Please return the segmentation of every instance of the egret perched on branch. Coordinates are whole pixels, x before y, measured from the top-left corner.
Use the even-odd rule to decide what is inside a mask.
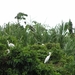
[[[49,61],[51,54],[51,52],[49,52],[49,54],[45,59],[44,63],[47,63]]]
[[[7,42],[9,47],[13,47],[16,46],[12,43],[9,43],[8,39]]]

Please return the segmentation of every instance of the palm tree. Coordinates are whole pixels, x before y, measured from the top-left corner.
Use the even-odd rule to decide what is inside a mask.
[[[28,15],[24,13],[20,12],[16,15],[18,16],[15,16],[15,20],[16,18],[19,25],[20,24],[20,20],[23,20],[21,19],[26,20],[25,16],[26,18]]]

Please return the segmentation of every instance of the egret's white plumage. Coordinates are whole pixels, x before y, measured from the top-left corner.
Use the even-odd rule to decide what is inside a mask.
[[[12,43],[9,43],[8,39],[7,42],[9,47],[13,47],[16,46]]]
[[[44,63],[47,63],[49,61],[51,54],[51,52],[49,52],[49,54],[45,59]]]

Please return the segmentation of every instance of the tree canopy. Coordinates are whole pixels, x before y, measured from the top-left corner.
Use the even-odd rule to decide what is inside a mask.
[[[48,29],[42,24],[36,21],[32,21],[33,24],[32,25],[28,24],[24,27],[21,25],[19,21],[23,19],[24,20],[26,20],[26,17],[29,15],[19,12],[15,18],[18,20],[18,23],[11,23],[9,22],[3,27],[0,26],[0,75],[75,75],[75,34],[72,22],[69,18],[69,21],[64,23],[65,22],[63,22],[59,24],[53,28],[48,28]],[[49,60],[45,65],[44,62],[44,61],[49,52],[52,52],[52,54]],[[9,43],[12,43],[16,46],[12,48],[8,46],[7,41],[8,39],[9,41]],[[10,51],[10,53],[7,53],[7,49],[11,50]],[[68,33],[67,31],[68,29]]]

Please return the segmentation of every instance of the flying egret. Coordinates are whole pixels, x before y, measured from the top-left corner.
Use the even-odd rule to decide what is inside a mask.
[[[51,54],[51,52],[49,52],[49,54],[45,59],[44,63],[47,63],[49,61]]]
[[[7,42],[9,47],[13,47],[16,46],[12,43],[9,43],[8,39]]]

